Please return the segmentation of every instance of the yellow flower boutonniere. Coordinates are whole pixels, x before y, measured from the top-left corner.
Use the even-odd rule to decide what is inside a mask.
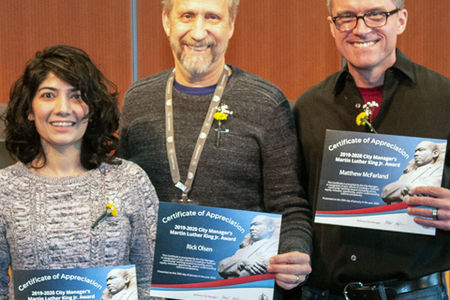
[[[117,209],[114,204],[110,203],[108,203],[107,205],[106,203],[106,208],[102,215],[100,215],[92,225],[91,227],[92,229],[96,227],[100,221],[109,216],[117,216]]]
[[[214,119],[220,121],[227,120],[228,116],[226,113],[220,112],[216,112],[214,115]]]
[[[356,123],[358,126],[362,126],[366,125],[370,128],[370,132],[377,133],[370,121],[370,116],[372,115],[372,111],[371,108],[374,107],[378,107],[378,103],[374,101],[364,104],[363,107],[364,111],[358,114],[356,118]]]
[[[358,114],[356,118],[356,124],[359,126],[363,126],[365,125],[367,120],[367,116],[365,112],[362,112]]]
[[[233,114],[233,112],[229,110],[229,109],[228,105],[223,104],[218,107],[217,106],[217,111],[213,116],[216,121],[217,119],[217,128],[215,129],[216,133],[216,147],[219,147],[221,142],[221,134],[230,132],[229,131],[229,129],[223,128],[222,129],[223,123],[224,120],[225,122],[228,118],[228,116]]]

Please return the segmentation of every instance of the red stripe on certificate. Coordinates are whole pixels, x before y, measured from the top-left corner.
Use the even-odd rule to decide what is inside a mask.
[[[250,282],[254,282],[266,280],[273,279],[275,278],[275,274],[260,274],[262,275],[257,275],[241,277],[230,279],[212,281],[186,284],[152,284],[153,287],[164,288],[202,288],[213,287],[228,286],[242,284]]]
[[[361,209],[348,210],[332,211],[316,211],[316,214],[335,215],[345,215],[364,214],[379,213],[400,210],[405,209],[409,206],[404,202],[400,203],[397,203],[393,204],[374,207]]]

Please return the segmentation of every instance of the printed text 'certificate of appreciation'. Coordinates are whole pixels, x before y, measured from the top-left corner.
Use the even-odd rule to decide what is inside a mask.
[[[90,268],[58,269],[46,270],[13,270],[14,294],[14,299],[19,300],[71,300],[94,299],[112,299],[113,295],[117,299],[137,300],[138,298],[136,275],[135,265],[126,265],[124,266],[117,266]]]

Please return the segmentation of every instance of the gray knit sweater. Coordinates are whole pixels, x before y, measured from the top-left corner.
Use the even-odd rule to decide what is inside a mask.
[[[195,179],[189,197],[200,205],[259,211],[265,211],[283,214],[282,234],[280,252],[297,251],[311,253],[311,214],[308,202],[304,197],[304,192],[299,184],[297,169],[297,146],[295,129],[288,102],[283,94],[277,87],[258,77],[231,65],[232,73],[224,92],[222,103],[228,105],[233,115],[223,123],[223,128],[229,129],[229,133],[222,134],[221,147],[216,147],[215,129],[218,121],[213,124],[200,159]],[[170,70],[140,80],[133,84],[126,93],[121,118],[119,155],[138,163],[147,173],[155,186],[160,201],[178,201],[181,197],[181,191],[174,186],[170,174],[165,142],[165,87]],[[174,88],[173,100],[175,143],[182,183],[186,180],[187,171],[196,141],[210,103],[212,95],[198,96],[187,95]]]
[[[136,264],[140,300],[148,298],[150,285],[158,203],[156,193],[145,172],[133,162],[123,161],[120,165],[103,164],[98,168],[75,177],[52,178],[33,173],[23,164],[19,162],[7,168],[0,170],[0,299],[5,299],[8,292],[8,267],[25,270],[42,269],[81,268]],[[112,201],[117,208],[118,215],[104,219],[92,230],[91,225],[105,210],[107,202]]]

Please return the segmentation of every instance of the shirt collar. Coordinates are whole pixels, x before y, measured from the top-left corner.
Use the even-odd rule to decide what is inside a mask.
[[[393,66],[387,69],[386,72],[390,71],[394,73],[396,77],[402,77],[407,78],[407,80],[413,83],[417,82],[413,70],[413,65],[408,57],[400,51],[401,50],[396,49],[396,61]],[[349,72],[347,64],[339,71],[334,84],[335,90],[335,94],[338,94],[344,89],[347,79],[353,80],[353,78]]]

